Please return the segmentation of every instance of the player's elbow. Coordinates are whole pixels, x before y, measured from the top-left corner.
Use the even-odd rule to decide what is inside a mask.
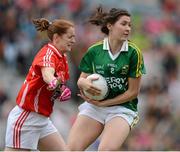
[[[137,98],[137,97],[139,93],[138,91],[136,92],[134,92],[133,97],[136,98]]]
[[[131,97],[132,99],[137,98],[137,97],[139,93],[139,91],[137,90],[132,90],[131,93]]]

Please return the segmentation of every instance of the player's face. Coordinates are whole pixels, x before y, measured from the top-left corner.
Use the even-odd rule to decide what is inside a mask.
[[[59,37],[57,41],[57,44],[56,44],[59,50],[61,50],[63,52],[71,51],[73,44],[74,46],[75,40],[75,29],[72,27],[71,27],[66,31],[68,32],[60,36]]]
[[[113,39],[118,39],[116,40],[122,41],[127,40],[131,31],[131,20],[129,16],[121,16],[118,21],[115,22],[115,24],[111,25],[110,29],[110,33],[109,33],[111,37],[112,35]]]

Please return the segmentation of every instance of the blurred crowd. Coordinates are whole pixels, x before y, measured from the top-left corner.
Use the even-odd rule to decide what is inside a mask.
[[[143,52],[147,73],[142,80],[142,88],[139,97],[139,109],[140,121],[138,125],[132,130],[130,135],[124,144],[122,150],[174,150],[180,150],[180,101],[180,20],[180,0],[153,0],[149,1],[139,0],[85,0],[1,0],[0,3],[0,89],[0,151],[4,146],[4,139],[6,123],[8,113],[15,104],[16,95],[32,62],[34,56],[42,45],[48,41],[44,33],[37,33],[32,23],[32,19],[43,17],[52,20],[56,18],[64,18],[72,20],[76,26],[76,40],[77,42],[72,51],[68,56],[70,67],[71,79],[68,83],[69,87],[73,90],[73,100],[63,104],[56,104],[55,111],[52,116],[52,119],[59,130],[63,135],[66,138],[78,111],[77,106],[83,101],[75,95],[78,93],[76,82],[79,75],[78,65],[82,56],[90,45],[103,37],[99,29],[87,23],[87,19],[95,8],[101,4],[106,10],[113,7],[126,8],[132,15],[132,33],[131,40],[137,44]],[[98,144],[98,140],[92,145],[91,150],[96,150]]]

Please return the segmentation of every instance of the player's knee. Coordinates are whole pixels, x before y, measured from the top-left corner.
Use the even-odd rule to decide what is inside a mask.
[[[68,147],[70,150],[71,151],[83,151],[88,147],[89,143],[85,142],[81,141],[83,140],[79,140],[75,139],[77,140],[73,141],[72,140],[67,142]]]
[[[99,144],[98,151],[119,151],[120,149],[120,145],[116,146],[118,145],[100,145]]]
[[[81,150],[81,146],[75,142],[71,142],[73,141],[67,143],[67,144],[70,151],[77,151]]]
[[[68,147],[70,151],[83,151],[84,150],[81,146],[77,145],[69,145]]]

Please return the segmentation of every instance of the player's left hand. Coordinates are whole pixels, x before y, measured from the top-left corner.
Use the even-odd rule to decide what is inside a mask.
[[[61,95],[59,97],[59,101],[62,102],[69,100],[71,97],[71,91],[67,86],[63,85],[62,85],[60,89],[61,91]]]
[[[79,94],[76,95],[82,98],[83,100],[87,101],[92,100],[90,98],[86,97],[82,90],[81,89]]]

